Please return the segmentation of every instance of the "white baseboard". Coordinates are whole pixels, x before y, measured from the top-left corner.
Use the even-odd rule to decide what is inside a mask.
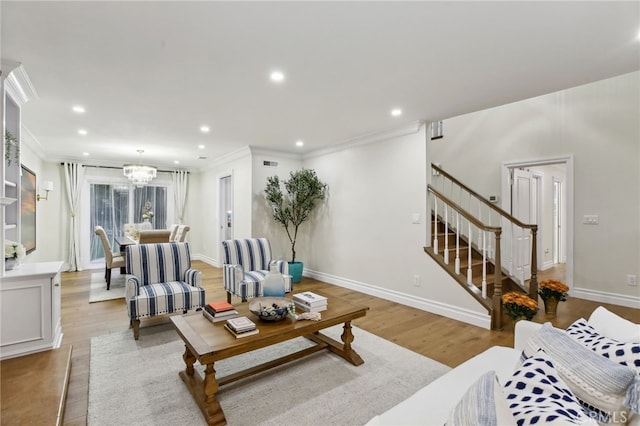
[[[543,271],[548,269],[554,266],[554,265],[553,261],[546,261],[548,262],[544,262],[541,269],[538,269],[542,271]]]
[[[208,264],[214,267],[220,267],[223,266],[219,264],[219,262],[214,259],[207,256],[205,256],[201,254],[194,254],[191,256],[192,260],[198,260]]]
[[[303,275],[321,281],[377,297],[397,303],[446,317],[486,329],[490,329],[491,325],[491,319],[489,315],[484,315],[458,307],[399,292],[360,282],[315,271],[306,268]]]
[[[605,303],[640,309],[640,297],[605,292],[582,288],[574,288],[570,291],[570,295],[577,298],[604,303]]]

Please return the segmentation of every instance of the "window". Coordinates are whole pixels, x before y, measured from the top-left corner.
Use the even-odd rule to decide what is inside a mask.
[[[104,183],[90,183],[90,261],[94,262],[104,258],[104,251],[98,236],[94,234],[93,229],[98,225],[103,227],[113,250],[118,250],[114,237],[123,235],[125,223],[142,223],[143,206],[148,202],[150,203],[154,214],[150,221],[154,229],[167,229],[167,188],[162,186],[147,186],[140,188],[132,188],[128,185]]]

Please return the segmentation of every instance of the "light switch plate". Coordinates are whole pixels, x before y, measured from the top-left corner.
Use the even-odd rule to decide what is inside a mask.
[[[599,216],[597,215],[584,215],[583,218],[583,224],[594,225],[598,225],[599,223]]]

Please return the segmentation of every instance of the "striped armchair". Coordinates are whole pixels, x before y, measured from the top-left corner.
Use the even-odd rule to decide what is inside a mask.
[[[227,301],[231,302],[231,295],[239,297],[244,302],[253,297],[261,297],[263,293],[262,284],[272,262],[276,262],[278,266],[278,271],[283,274],[285,283],[285,291],[289,293],[292,289],[292,278],[288,271],[288,262],[280,260],[273,261],[270,243],[266,238],[255,238],[253,239],[244,239],[226,240],[222,242],[224,260],[223,269],[223,282],[227,295]]]
[[[140,319],[176,312],[186,313],[188,310],[200,308],[205,305],[205,291],[202,285],[202,272],[191,268],[190,252],[188,243],[129,244],[126,248],[126,270],[127,274],[125,296],[130,322],[133,329],[135,341],[138,340]]]

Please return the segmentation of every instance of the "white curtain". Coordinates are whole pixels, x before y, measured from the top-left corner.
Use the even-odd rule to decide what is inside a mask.
[[[68,255],[67,262],[69,267],[68,271],[81,271],[80,265],[80,217],[79,213],[80,203],[81,187],[84,175],[84,168],[81,164],[73,163],[65,163],[64,166],[66,190],[70,213],[69,230],[67,243],[68,251]]]
[[[176,214],[177,220],[179,224],[183,224],[184,214],[186,204],[186,200],[188,183],[188,171],[174,171],[172,174],[172,179],[174,187],[174,193],[176,210]]]

